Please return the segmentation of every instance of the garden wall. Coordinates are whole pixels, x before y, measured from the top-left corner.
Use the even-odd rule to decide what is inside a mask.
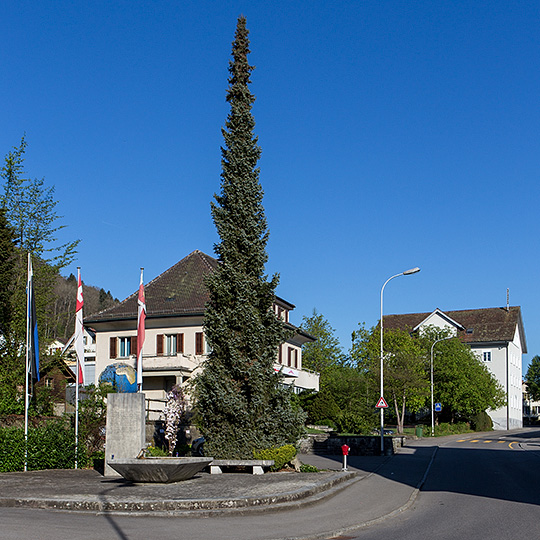
[[[304,454],[309,454],[342,455],[341,447],[345,444],[349,446],[349,455],[381,455],[380,440],[380,436],[342,436],[323,434],[317,435],[310,435],[299,442],[299,453]],[[384,437],[384,441],[385,455],[391,455],[396,452],[398,448],[404,445],[404,437]]]

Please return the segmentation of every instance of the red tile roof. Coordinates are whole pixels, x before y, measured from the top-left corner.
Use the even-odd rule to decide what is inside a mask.
[[[523,353],[527,352],[525,336],[520,306],[512,306],[508,308],[488,308],[452,311],[438,310],[464,328],[457,331],[458,335],[463,342],[471,344],[477,344],[489,342],[509,342],[514,339],[516,328],[519,328]],[[413,313],[398,315],[384,315],[384,329],[400,329],[411,332],[432,313]]]
[[[207,289],[204,283],[204,277],[216,268],[218,261],[196,249],[195,251],[145,285],[145,295],[148,318],[163,316],[186,315],[202,315],[209,297]],[[106,321],[132,319],[137,319],[138,303],[138,290],[118,305],[100,312],[85,319],[85,324]]]

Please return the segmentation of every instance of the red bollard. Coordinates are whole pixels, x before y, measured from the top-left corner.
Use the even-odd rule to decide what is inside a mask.
[[[347,457],[349,453],[350,448],[347,444],[343,444],[341,448],[342,449],[343,459],[343,464],[342,471],[347,471]]]

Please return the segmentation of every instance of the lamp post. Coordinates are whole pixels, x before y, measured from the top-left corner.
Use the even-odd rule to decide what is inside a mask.
[[[394,275],[386,280],[381,289],[380,300],[380,395],[383,399],[384,391],[384,384],[383,361],[384,357],[383,350],[383,295],[384,289],[388,282],[397,277],[404,275],[409,275],[414,274],[420,271],[420,268],[416,267]],[[384,408],[380,407],[380,432],[381,454],[382,456],[384,453]]]
[[[438,343],[445,340],[450,339],[455,336],[448,336],[437,340],[432,344],[431,351],[431,436],[434,437],[434,346]]]

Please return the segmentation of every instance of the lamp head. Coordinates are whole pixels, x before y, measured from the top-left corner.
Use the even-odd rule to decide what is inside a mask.
[[[417,273],[421,270],[420,269],[419,267],[414,267],[416,268],[412,268],[403,272],[403,275],[408,275]]]

